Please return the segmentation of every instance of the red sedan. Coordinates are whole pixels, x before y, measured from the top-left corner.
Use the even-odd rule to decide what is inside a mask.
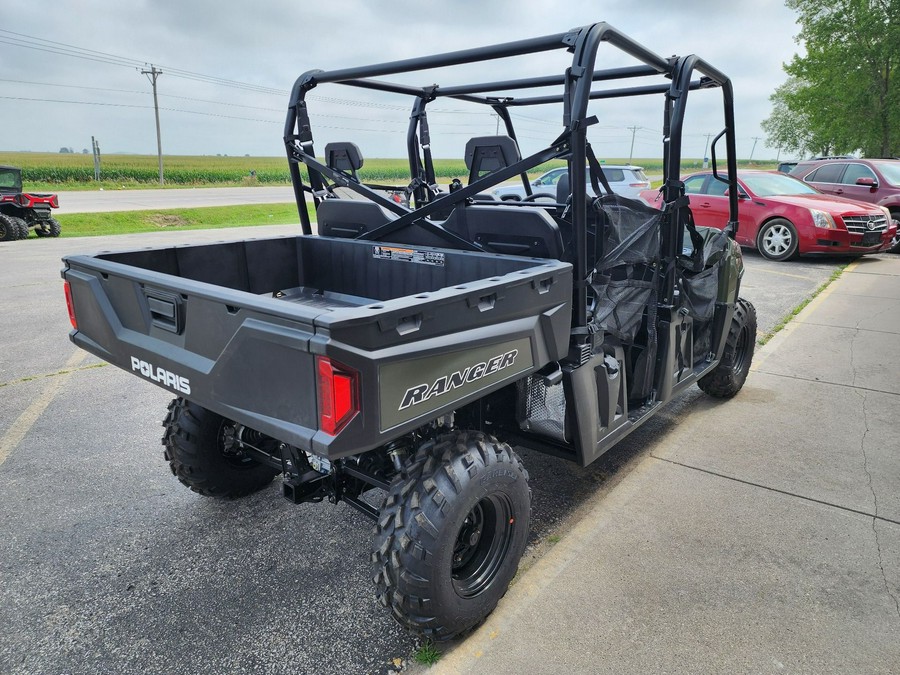
[[[875,205],[824,194],[800,180],[778,172],[756,171],[743,171],[738,174],[739,191],[739,228],[736,239],[741,246],[755,248],[767,259],[782,261],[807,253],[857,255],[877,252],[888,248],[898,229],[887,210]],[[696,225],[724,229],[728,219],[728,184],[714,177],[710,171],[691,175],[683,179]],[[642,191],[641,198],[652,206],[660,206],[661,194],[653,191]]]

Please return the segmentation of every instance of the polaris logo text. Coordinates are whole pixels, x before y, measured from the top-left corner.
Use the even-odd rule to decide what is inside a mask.
[[[411,406],[416,405],[435,397],[498,372],[513,365],[518,354],[518,350],[514,349],[505,353],[493,357],[485,362],[478,363],[455,372],[448,376],[446,375],[440,377],[431,384],[425,383],[407,389],[398,410],[403,410]]]
[[[131,361],[132,370],[138,372],[145,377],[153,381],[176,390],[186,395],[191,394],[191,388],[189,379],[166,370],[160,367],[155,367],[151,364],[136,357],[132,356]]]

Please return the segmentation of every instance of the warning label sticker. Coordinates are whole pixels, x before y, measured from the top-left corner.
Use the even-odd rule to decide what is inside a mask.
[[[377,245],[373,247],[373,257],[377,259],[388,260],[392,260],[440,266],[444,266],[445,262],[445,257],[444,253],[428,250],[420,250],[405,248]]]

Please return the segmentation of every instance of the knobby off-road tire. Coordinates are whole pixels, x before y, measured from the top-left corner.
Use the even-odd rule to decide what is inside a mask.
[[[38,237],[58,237],[61,232],[61,224],[56,220],[52,218],[35,225],[35,232]]]
[[[10,218],[14,221],[18,228],[19,232],[19,239],[23,239],[28,238],[29,232],[29,228],[28,224],[24,219],[16,217]]]
[[[19,229],[13,218],[0,214],[0,241],[13,241],[19,239]]]
[[[721,362],[714,370],[699,380],[698,385],[705,393],[718,398],[731,398],[742,388],[749,372],[755,348],[757,328],[757,319],[755,307],[747,300],[738,298]]]
[[[381,509],[373,538],[372,571],[379,601],[391,610],[397,621],[407,629],[436,641],[451,639],[478,625],[495,607],[514,576],[527,541],[531,512],[531,493],[526,472],[519,456],[506,444],[482,432],[466,431],[445,434],[423,444],[393,481]]]
[[[236,498],[250,494],[268,485],[279,472],[275,469],[259,462],[236,447],[234,437],[235,426],[233,422],[196,404],[181,398],[176,398],[168,405],[168,413],[163,423],[165,430],[162,442],[165,447],[164,455],[172,472],[182,484],[202,495],[221,498]]]

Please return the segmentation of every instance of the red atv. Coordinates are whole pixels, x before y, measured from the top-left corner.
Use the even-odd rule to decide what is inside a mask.
[[[23,193],[22,187],[21,169],[13,167],[0,166],[0,241],[9,241],[26,238],[29,233],[29,228],[33,228],[38,237],[58,237],[61,230],[59,222],[51,217],[51,209],[58,208],[58,197],[54,194],[43,194]]]

